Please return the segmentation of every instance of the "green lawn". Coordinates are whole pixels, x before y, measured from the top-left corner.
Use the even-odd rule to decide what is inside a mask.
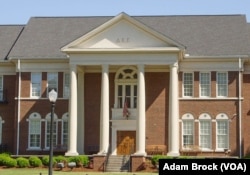
[[[9,169],[0,169],[0,174],[3,175],[48,175],[48,171],[47,169],[43,169],[19,168],[11,168]],[[125,175],[157,175],[158,173],[123,173],[112,173],[108,172],[106,173],[98,172],[100,173],[94,172],[83,172],[65,171],[53,171],[53,175],[116,175],[120,174]]]

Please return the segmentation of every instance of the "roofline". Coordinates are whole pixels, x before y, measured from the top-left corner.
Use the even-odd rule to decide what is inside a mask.
[[[225,59],[234,58],[232,59],[238,58],[236,59],[241,58],[249,58],[250,56],[250,55],[222,55],[206,56],[191,56],[187,54],[186,55],[185,53],[184,58],[191,59],[207,59],[205,58],[210,59],[214,59],[212,58],[216,59],[221,58],[221,59]]]

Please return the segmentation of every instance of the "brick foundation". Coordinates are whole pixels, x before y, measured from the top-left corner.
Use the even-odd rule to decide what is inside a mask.
[[[135,172],[140,171],[145,169],[145,157],[143,156],[132,155],[131,158],[131,172]]]
[[[105,156],[106,155],[94,155],[93,160],[93,169],[96,171],[103,171],[104,170]]]

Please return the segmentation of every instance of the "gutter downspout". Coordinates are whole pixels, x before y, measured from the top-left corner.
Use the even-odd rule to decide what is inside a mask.
[[[241,82],[242,84],[242,78],[241,80],[242,76],[241,77],[242,73],[242,67],[241,58],[239,58],[239,83],[238,87],[239,85],[239,95],[238,99],[239,105],[239,117],[238,115],[239,119],[239,157],[242,158],[242,86]]]
[[[21,85],[21,72],[20,63],[20,59],[18,59],[18,75],[19,73],[18,82],[18,110],[17,114],[18,112],[17,116],[18,114],[17,125],[17,146],[16,155],[19,155],[19,146],[20,142],[19,144],[20,130],[20,101]]]

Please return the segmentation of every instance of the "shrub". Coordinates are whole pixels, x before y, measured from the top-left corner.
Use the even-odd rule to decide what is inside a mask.
[[[66,157],[62,156],[59,156],[55,157],[56,164],[57,163],[63,162],[66,163],[68,161]]]
[[[6,157],[4,164],[6,166],[10,168],[12,167],[16,167],[17,166],[17,162],[16,159],[14,159],[10,157]]]
[[[68,162],[74,162],[78,165],[83,165],[84,166],[88,165],[89,161],[89,160],[88,156],[84,155],[82,155],[80,156],[69,157],[68,159]]]
[[[7,161],[8,158],[10,158],[10,155],[5,153],[1,153],[3,154],[0,154],[0,166],[4,166],[6,161]]]
[[[21,168],[29,167],[29,160],[25,158],[21,157],[20,157],[16,159],[17,163],[17,165],[20,169]]]
[[[49,166],[49,156],[44,156],[44,158],[43,156],[41,160],[43,165],[45,166]],[[54,156],[52,159],[53,163],[53,166],[56,162]]]
[[[159,159],[172,159],[174,158],[169,156],[163,155],[154,155],[153,157],[152,155],[151,162],[155,167],[158,163]]]
[[[42,165],[42,162],[40,158],[39,160],[39,158],[35,156],[31,156],[29,159],[29,164],[34,167],[38,167]]]

